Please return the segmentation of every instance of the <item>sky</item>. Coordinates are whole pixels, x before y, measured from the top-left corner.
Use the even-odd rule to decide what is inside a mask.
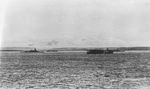
[[[39,48],[48,47],[112,47],[135,46],[150,46],[150,0],[1,0],[2,4],[0,10],[0,16],[1,16],[0,20],[1,42],[2,46],[17,47],[41,47]]]

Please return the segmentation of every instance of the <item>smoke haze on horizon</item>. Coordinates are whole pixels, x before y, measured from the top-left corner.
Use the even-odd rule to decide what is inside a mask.
[[[5,11],[5,18],[3,18],[3,25],[3,33],[2,42],[3,46],[26,46],[33,47],[31,46],[40,47],[109,47],[116,46],[114,47],[125,46],[150,46],[150,1],[148,0],[8,0],[7,7]]]

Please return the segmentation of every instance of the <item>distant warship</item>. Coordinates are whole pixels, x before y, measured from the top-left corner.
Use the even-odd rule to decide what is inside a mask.
[[[30,53],[36,53],[41,51],[38,51],[35,47],[33,50],[25,51],[23,52]]]
[[[94,49],[89,50],[88,49],[87,54],[113,54],[115,52],[113,50],[109,50],[108,47],[106,50]]]

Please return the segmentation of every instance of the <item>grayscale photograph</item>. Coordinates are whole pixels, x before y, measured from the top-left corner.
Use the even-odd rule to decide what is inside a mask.
[[[150,0],[0,0],[0,89],[150,89]]]

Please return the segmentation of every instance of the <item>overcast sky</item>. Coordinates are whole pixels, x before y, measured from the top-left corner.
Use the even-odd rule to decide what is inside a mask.
[[[3,46],[14,46],[45,47],[94,47],[125,46],[150,46],[150,0],[7,0],[7,1],[1,10],[1,28],[3,32],[2,40]]]

